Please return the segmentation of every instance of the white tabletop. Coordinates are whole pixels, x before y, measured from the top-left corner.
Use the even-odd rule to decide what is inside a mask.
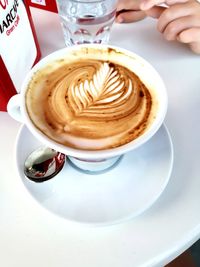
[[[64,267],[68,266],[79,267],[85,266],[90,267],[140,267],[161,266],[167,263],[180,254],[200,237],[200,176],[199,172],[200,146],[199,138],[200,134],[200,57],[194,54],[185,46],[175,43],[167,43],[156,30],[156,22],[152,19],[146,19],[138,23],[123,25],[114,25],[110,43],[126,48],[133,51],[146,59],[158,70],[166,85],[169,98],[169,106],[165,122],[171,134],[174,146],[174,165],[172,175],[166,189],[153,206],[140,216],[126,223],[105,227],[88,227],[80,225],[76,225],[56,216],[43,208],[31,197],[18,176],[15,168],[13,155],[16,136],[20,125],[3,112],[0,113],[0,130],[1,134],[0,143],[0,166],[1,170],[0,185],[0,265],[6,267],[33,267],[37,266],[54,267]],[[35,9],[32,9],[33,16],[43,56],[59,48],[65,47],[57,14]]]

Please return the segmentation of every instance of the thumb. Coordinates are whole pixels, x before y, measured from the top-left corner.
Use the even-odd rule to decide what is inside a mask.
[[[200,43],[196,42],[189,44],[190,47],[192,51],[198,54],[200,54]]]
[[[155,6],[145,11],[146,15],[154,18],[159,18],[160,16],[166,8],[164,7],[159,6]]]

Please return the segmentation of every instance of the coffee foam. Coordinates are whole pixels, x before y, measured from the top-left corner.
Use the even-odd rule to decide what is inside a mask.
[[[57,142],[68,146],[84,150],[98,150],[111,148],[120,146],[133,140],[139,136],[148,129],[155,118],[157,106],[157,101],[152,90],[150,92],[135,73],[132,70],[134,59],[112,49],[82,48],[70,54],[66,54],[62,59],[55,60],[35,73],[29,83],[26,95],[26,105],[27,111],[34,125],[47,136]]]

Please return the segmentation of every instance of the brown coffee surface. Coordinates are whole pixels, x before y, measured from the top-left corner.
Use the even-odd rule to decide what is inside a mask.
[[[73,148],[95,150],[107,149],[120,146],[133,140],[142,134],[147,129],[155,114],[152,114],[152,108],[154,100],[150,92],[135,73],[128,68],[113,61],[90,58],[81,58],[77,56],[68,61],[62,59],[50,64],[42,69],[36,72],[29,84],[26,96],[26,107],[29,115],[34,125],[48,137],[57,142]]]

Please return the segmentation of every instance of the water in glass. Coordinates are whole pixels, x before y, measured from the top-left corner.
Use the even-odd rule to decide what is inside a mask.
[[[77,1],[73,0],[66,1],[58,0],[58,5],[59,13],[63,30],[65,42],[67,46],[76,44],[91,43],[108,43],[109,38],[110,34],[110,30],[115,18],[116,6],[116,1],[112,0],[96,1],[85,1],[81,0]]]

